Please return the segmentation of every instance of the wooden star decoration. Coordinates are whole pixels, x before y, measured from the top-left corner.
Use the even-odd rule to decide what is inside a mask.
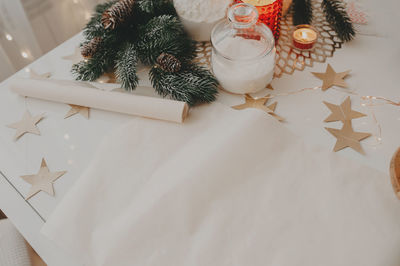
[[[16,129],[16,132],[14,140],[16,141],[17,140],[25,134],[28,133],[37,134],[35,135],[40,135],[40,131],[36,125],[44,118],[44,114],[33,116],[32,117],[31,113],[27,110],[20,121],[6,126],[10,128]]]
[[[67,171],[51,172],[50,171],[48,167],[44,158],[43,157],[39,171],[36,175],[27,175],[21,176],[22,179],[28,183],[32,185],[32,186],[26,197],[26,201],[41,191],[43,191],[47,193],[52,196],[54,196],[55,195],[54,190],[53,183],[59,178],[64,175]]]
[[[323,121],[325,122],[330,122],[341,121],[343,122],[349,120],[360,118],[366,116],[365,114],[355,111],[351,109],[351,101],[350,97],[347,97],[344,102],[343,102],[339,105],[337,105],[330,103],[324,101],[323,103],[330,109],[332,113]]]
[[[76,105],[69,104],[69,105],[71,108],[65,116],[64,119],[68,118],[74,115],[79,113],[81,115],[87,119],[89,119],[90,109],[91,108],[87,107]]]
[[[331,87],[336,85],[342,87],[347,88],[348,86],[344,79],[350,72],[350,70],[344,72],[336,73],[329,63],[328,65],[325,73],[320,73],[312,72],[312,74],[323,81],[323,84],[321,88],[324,92],[325,91]]]
[[[81,54],[80,48],[78,47],[76,47],[73,54],[65,56],[62,57],[62,59],[66,60],[70,60],[73,64],[77,63],[84,59]]]
[[[29,69],[29,74],[30,78],[35,79],[46,79],[50,77],[51,75],[51,73],[49,72],[41,74],[38,74],[35,70],[31,69]]]
[[[241,110],[249,108],[254,108],[262,110],[266,112],[275,118],[279,121],[284,121],[284,118],[283,118],[279,116],[274,112],[276,108],[277,102],[275,102],[272,104],[268,106],[266,106],[266,104],[270,95],[267,95],[261,98],[254,98],[248,94],[246,94],[245,97],[245,103],[239,105],[233,106],[232,107],[232,108],[237,110]]]
[[[347,147],[349,147],[362,154],[366,154],[361,146],[360,141],[367,138],[371,136],[371,134],[369,133],[360,132],[356,132],[353,130],[351,121],[345,121],[343,125],[342,129],[326,128],[325,126],[325,129],[335,137],[336,137],[337,141],[334,147],[334,151],[336,152],[343,149]]]

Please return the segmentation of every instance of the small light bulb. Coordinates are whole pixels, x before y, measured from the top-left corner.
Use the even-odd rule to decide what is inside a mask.
[[[8,41],[12,41],[13,39],[13,38],[10,34],[6,34],[5,36]]]
[[[21,56],[24,58],[28,58],[28,54],[25,52],[21,52]]]

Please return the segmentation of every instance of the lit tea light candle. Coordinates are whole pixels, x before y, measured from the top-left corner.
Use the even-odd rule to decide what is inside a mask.
[[[312,26],[308,25],[298,25],[294,31],[293,32],[293,45],[297,48],[303,50],[307,50],[312,49],[317,40],[318,36],[317,32]]]

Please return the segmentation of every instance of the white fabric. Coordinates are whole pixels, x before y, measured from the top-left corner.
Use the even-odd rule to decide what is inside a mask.
[[[0,266],[31,266],[28,250],[24,239],[8,219],[3,219],[5,220],[0,220]]]
[[[93,161],[44,226],[42,232],[59,245],[91,265],[190,266],[263,266],[267,265],[296,266],[322,265],[327,266],[398,266],[400,262],[400,203],[393,194],[388,176],[317,147],[308,147],[278,122],[259,110],[236,111],[219,104],[195,108],[184,125],[137,118],[105,139]]]

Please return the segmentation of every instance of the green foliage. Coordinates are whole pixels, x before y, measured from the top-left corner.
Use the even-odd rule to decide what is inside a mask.
[[[110,35],[112,36],[107,36],[103,39],[102,44],[99,48],[95,55],[91,59],[86,59],[72,66],[72,72],[74,76],[75,76],[77,80],[89,81],[93,81],[100,77],[104,73],[109,71],[113,69],[116,56],[118,51],[119,41],[116,35]],[[84,44],[87,40],[83,42]]]
[[[113,5],[113,4],[118,1],[114,0],[115,1],[111,1],[101,4],[97,5],[95,9],[95,13],[92,16],[90,20],[85,27],[83,32],[86,39],[89,39],[89,41],[95,37],[104,37],[106,33],[106,31],[102,25],[101,23],[101,19],[103,12]]]
[[[326,16],[327,21],[335,31],[340,39],[346,42],[351,41],[355,35],[355,31],[352,23],[345,9],[345,4],[340,0],[322,0],[321,6]],[[293,25],[306,24],[311,24],[313,17],[313,11],[312,0],[293,0],[292,8],[293,12]]]
[[[165,14],[176,16],[177,15],[175,9],[171,0],[137,0],[137,5],[140,11],[141,11],[145,13],[150,14],[153,16],[157,16]]]
[[[345,10],[345,6],[341,1],[337,0],[322,0],[322,6],[326,16],[327,20],[336,32],[341,40],[348,42],[353,39],[355,35],[355,31],[352,23],[350,18]]]
[[[73,65],[72,70],[71,70],[77,80],[88,81],[93,81],[99,78],[105,71],[102,64],[99,64],[98,60],[90,59],[86,61],[82,61]]]
[[[151,20],[140,28],[139,40],[137,45],[141,61],[146,64],[154,64],[161,53],[167,53],[179,58],[184,61],[189,61],[193,59],[196,51],[195,42],[188,37],[184,31],[183,27],[177,18],[170,15],[165,15],[156,17]]]
[[[105,29],[101,22],[103,13],[118,1],[111,1],[97,6],[94,15],[84,29],[84,40],[81,45],[89,43],[94,37],[100,37],[102,41],[100,47],[91,58],[74,65],[72,71],[78,80],[93,81],[100,77],[104,72],[115,71],[118,80],[123,88],[130,90],[135,89],[138,84],[138,80],[136,68],[139,62],[152,66],[150,73],[152,83],[157,92],[164,97],[168,96],[176,100],[185,101],[190,105],[205,102],[211,102],[216,99],[218,83],[210,72],[192,63],[196,53],[196,44],[187,34],[177,16],[171,0],[136,0],[134,4],[134,12],[125,22],[114,29]],[[163,52],[175,56],[178,64],[182,64],[182,68],[174,73],[168,73],[167,69],[162,70],[156,63],[157,59]]]
[[[128,43],[118,52],[116,60],[116,71],[115,71],[117,79],[121,84],[124,88],[131,90],[135,89],[138,83],[138,78],[136,72],[136,68],[139,60],[136,49],[134,44]]]
[[[293,5],[292,3],[293,13],[293,23],[294,25],[307,24],[311,24],[313,17],[313,12],[311,0],[294,0]]]
[[[186,102],[191,106],[203,102],[209,103],[215,100],[218,93],[217,89],[218,83],[214,76],[208,71],[196,65],[188,65],[179,72],[173,73],[165,72],[155,65],[150,72],[150,77],[153,87],[156,89],[157,93],[164,97],[168,95],[173,99]]]

